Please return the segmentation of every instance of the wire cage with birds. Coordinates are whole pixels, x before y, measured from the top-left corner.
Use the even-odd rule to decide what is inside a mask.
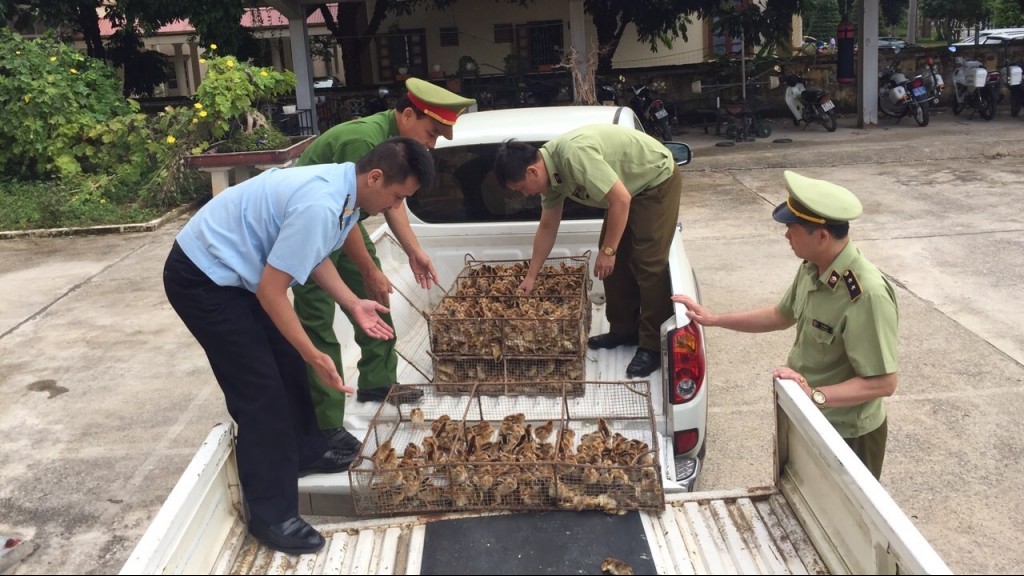
[[[665,505],[661,464],[649,381],[638,381],[564,383],[561,396],[530,398],[523,396],[489,396],[473,392],[459,396],[439,393],[435,384],[416,384],[425,394],[415,404],[383,402],[371,422],[360,452],[349,471],[356,514],[369,515],[480,510],[598,510],[613,515],[639,509],[661,510]],[[583,395],[569,395],[570,384],[581,384]]]
[[[529,268],[529,260],[476,260],[467,254],[464,267],[451,287],[427,316],[434,383],[507,383],[503,386],[485,387],[486,391],[503,394],[516,393],[510,383],[579,381],[583,379],[586,341],[591,321],[589,263],[590,251],[580,256],[547,258],[531,292],[525,295],[519,288]],[[445,388],[449,393],[468,393],[469,387],[458,384]],[[538,386],[521,389],[518,393],[539,393]],[[561,388],[556,386],[546,391],[557,394]]]

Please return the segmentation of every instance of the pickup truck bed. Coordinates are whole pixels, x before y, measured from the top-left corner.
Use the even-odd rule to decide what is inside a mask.
[[[394,286],[390,307],[397,333],[398,379],[401,384],[430,383],[433,374],[428,325],[426,315],[441,299],[444,293],[436,286],[428,292],[416,285],[408,264],[408,258],[385,225],[372,233],[381,267]],[[467,245],[432,227],[416,231],[421,243],[432,256],[442,282],[447,285],[453,282],[470,255],[479,260],[527,260],[535,227],[518,225],[506,228],[506,234],[487,233],[474,235],[473,251],[453,247]],[[333,496],[349,493],[349,476],[342,475],[313,475],[300,479],[301,513],[319,515],[349,515],[354,513],[348,500],[341,501]],[[657,371],[646,378],[651,384],[651,400],[658,429],[666,493],[689,491],[675,481],[670,437],[665,434],[665,406],[661,373]],[[625,381],[625,370],[635,349],[626,347],[613,350],[586,350],[585,381]],[[559,241],[550,257],[581,256],[596,239],[592,223],[564,222]],[[346,403],[346,428],[360,439],[364,438],[380,403],[359,403],[352,397]],[[605,316],[603,293],[598,290],[592,293],[591,335],[609,331]],[[357,379],[358,346],[342,346],[345,381],[354,385]],[[341,312],[336,315],[335,328],[340,342],[351,342],[353,328]]]
[[[948,568],[901,510],[862,465],[794,382],[776,380],[776,481],[774,486],[668,495],[664,512],[638,512],[644,533],[624,533],[620,537],[646,540],[655,571],[660,574],[729,573],[815,573],[950,574]],[[287,556],[260,546],[245,534],[233,447],[233,427],[229,422],[215,426],[120,572],[124,574],[179,573],[289,573],[423,574],[425,546],[430,524],[486,515],[469,513],[370,519],[309,517],[329,540],[318,555]],[[598,574],[608,541],[595,540],[592,559],[571,571]],[[466,554],[491,555],[493,550],[467,545]],[[458,566],[445,566],[444,574],[457,573]],[[490,573],[503,573],[500,563]]]
[[[663,514],[639,513],[644,529],[643,538],[649,543],[652,559],[658,574],[814,574],[827,573],[825,566],[781,494],[769,487],[762,490],[672,495]],[[226,558],[213,569],[214,573],[274,574],[423,574],[425,541],[429,523],[456,520],[460,514],[443,517],[405,517],[388,519],[335,521],[317,525],[328,541],[320,554],[295,557],[273,552],[239,533],[240,546],[237,558]],[[579,568],[581,573],[598,573],[603,557],[600,542],[593,542],[593,565]],[[455,565],[446,574],[461,573]]]

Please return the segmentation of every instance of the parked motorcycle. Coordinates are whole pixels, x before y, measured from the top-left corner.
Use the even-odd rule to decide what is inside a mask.
[[[982,119],[990,120],[994,117],[996,104],[999,91],[999,71],[987,71],[978,60],[967,60],[959,56],[955,60],[955,67],[953,75],[955,96],[953,102],[953,115],[959,115],[964,109],[969,108],[978,112]],[[950,52],[956,52],[956,46],[949,46]]]
[[[785,101],[791,112],[794,125],[808,125],[812,122],[819,122],[830,132],[834,132],[837,128],[837,119],[834,105],[827,91],[823,90],[805,88],[806,78],[796,74],[785,74],[782,81],[786,84]]]
[[[1022,85],[1022,67],[1019,63],[1015,65],[1008,62],[1009,53],[1008,48],[1009,42],[1003,42],[1003,63],[1000,69],[1000,73],[1005,82],[1010,99],[1010,111],[1012,116],[1018,116],[1024,103],[1024,85]]]
[[[880,74],[878,87],[879,109],[883,114],[900,120],[906,116],[912,116],[920,126],[927,126],[929,122],[928,104],[931,98],[928,93],[923,76],[918,75],[910,79],[898,69],[899,59],[894,59]]]
[[[940,102],[941,96],[945,88],[943,78],[940,71],[939,64],[933,61],[932,57],[928,57],[922,72],[924,82],[930,101],[930,106],[937,106]]]
[[[635,84],[630,86],[632,96],[629,105],[640,120],[645,130],[649,134],[655,135],[665,141],[672,141],[672,136],[669,118],[669,113],[661,99],[655,97],[649,87],[645,84]]]
[[[1024,85],[1022,85],[1022,66],[1016,65],[1007,65],[1000,71],[1005,79],[1010,97],[1010,111],[1012,116],[1018,116],[1024,103]]]

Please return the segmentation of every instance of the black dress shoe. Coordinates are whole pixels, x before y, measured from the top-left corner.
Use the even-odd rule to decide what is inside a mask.
[[[635,333],[620,333],[610,332],[588,338],[588,348],[593,349],[613,349],[622,346],[634,346],[639,344],[639,336]]]
[[[321,549],[325,543],[324,537],[301,517],[296,516],[277,524],[263,524],[251,520],[248,527],[249,533],[263,544],[275,550],[294,555],[312,553]]]
[[[424,392],[420,388],[413,386],[402,386],[398,384],[371,389],[358,389],[356,397],[359,402],[383,402],[393,388],[394,392],[389,402],[395,405],[403,403],[413,402],[418,400],[423,397]]]
[[[332,449],[328,449],[320,458],[313,462],[300,468],[299,473],[299,477],[303,477],[315,473],[331,473],[342,472],[348,469],[353,460],[358,456],[358,451],[345,451]]]
[[[626,372],[627,377],[631,378],[644,377],[649,375],[659,368],[661,364],[660,354],[658,352],[643,348],[638,348],[635,355],[627,367]]]
[[[361,442],[343,427],[329,429],[324,431],[328,441],[328,447],[337,450],[344,452],[358,452],[361,447]]]

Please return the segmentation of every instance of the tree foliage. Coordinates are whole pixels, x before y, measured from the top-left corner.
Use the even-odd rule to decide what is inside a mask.
[[[958,39],[959,30],[986,20],[989,14],[986,0],[920,0],[919,7],[919,13],[935,22],[938,38],[949,40],[954,40]]]

